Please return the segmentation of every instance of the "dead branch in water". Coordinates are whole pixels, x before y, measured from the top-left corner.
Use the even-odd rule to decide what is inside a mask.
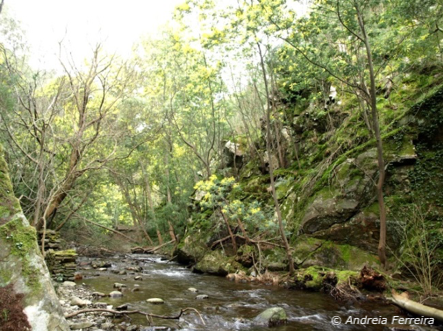
[[[108,309],[94,308],[96,309],[85,309],[81,310],[65,315],[65,319],[71,318],[80,314],[89,313],[97,313],[102,312],[109,313],[117,315],[123,315],[140,314],[145,316],[149,318],[171,319],[178,319],[187,311],[194,311],[199,317],[203,325],[206,325],[200,313],[197,309],[191,307],[187,307],[180,310],[180,312],[176,315],[171,316],[165,315],[160,315],[144,312],[139,310],[123,311]]]
[[[421,304],[410,299],[407,292],[404,292],[401,294],[396,293],[395,290],[392,290],[392,298],[387,298],[392,302],[403,309],[413,314],[426,317],[433,318],[443,323],[443,310],[438,309]]]

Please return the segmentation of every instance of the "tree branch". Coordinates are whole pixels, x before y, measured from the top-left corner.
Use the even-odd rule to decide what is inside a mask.
[[[87,313],[104,312],[119,315],[141,314],[147,317],[165,319],[171,320],[172,319],[180,319],[184,312],[190,311],[194,311],[199,317],[203,325],[206,325],[200,313],[197,309],[191,307],[187,307],[180,310],[180,312],[176,315],[169,316],[167,315],[161,315],[153,314],[145,312],[139,310],[127,311],[120,311],[108,309],[85,309],[81,310],[65,315],[66,320],[67,319],[71,318],[80,314]]]

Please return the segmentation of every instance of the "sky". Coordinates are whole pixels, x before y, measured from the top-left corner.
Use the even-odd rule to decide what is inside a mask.
[[[57,56],[59,49],[58,42],[63,41],[65,48],[70,50],[75,61],[81,61],[91,53],[91,49],[99,42],[105,45],[107,51],[125,56],[130,54],[132,44],[145,34],[154,34],[160,26],[165,24],[171,17],[175,6],[184,2],[183,0],[48,0],[5,0],[5,7],[14,18],[20,21],[26,35],[26,39],[31,47],[31,65],[37,68],[46,69],[53,69],[58,65]]]

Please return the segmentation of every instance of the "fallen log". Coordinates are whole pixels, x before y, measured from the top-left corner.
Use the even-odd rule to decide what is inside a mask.
[[[89,313],[109,313],[117,315],[123,315],[140,314],[150,318],[171,319],[178,319],[187,311],[194,311],[199,317],[203,325],[206,325],[200,313],[197,309],[190,307],[179,310],[181,311],[176,315],[171,316],[165,315],[161,315],[153,314],[137,310],[125,311],[116,310],[108,309],[102,309],[98,308],[94,309],[85,309],[81,310],[65,315],[66,320],[67,319],[71,318],[80,314]]]
[[[426,317],[433,318],[443,323],[443,310],[438,309],[421,304],[410,299],[408,293],[404,292],[401,294],[396,293],[394,289],[392,292],[392,298],[388,299],[403,309],[413,314]]]

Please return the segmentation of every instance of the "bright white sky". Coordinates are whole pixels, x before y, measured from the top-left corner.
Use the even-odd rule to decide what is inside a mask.
[[[31,60],[33,66],[48,69],[57,67],[58,42],[64,39],[65,48],[71,51],[75,60],[80,61],[91,54],[91,49],[98,42],[102,42],[108,52],[116,52],[122,55],[128,55],[134,42],[138,41],[141,36],[147,34],[154,34],[159,26],[163,25],[171,18],[175,6],[184,2],[184,0],[5,0],[5,7],[8,7],[11,15],[20,21],[22,26],[26,32],[26,38],[31,46],[34,56]]]

